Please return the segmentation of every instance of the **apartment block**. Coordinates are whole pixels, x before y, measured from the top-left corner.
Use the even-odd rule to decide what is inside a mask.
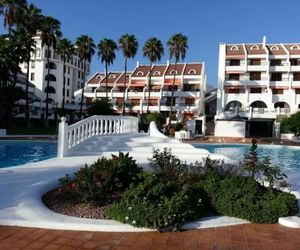
[[[215,135],[218,136],[236,136],[240,137],[249,136],[256,136],[271,137],[278,136],[279,128],[275,121],[279,115],[289,115],[299,110],[300,106],[300,44],[296,43],[278,44],[267,44],[264,36],[262,43],[240,44],[230,44],[220,43],[219,50],[218,85],[217,102],[217,108]],[[222,129],[226,128],[226,134]]]

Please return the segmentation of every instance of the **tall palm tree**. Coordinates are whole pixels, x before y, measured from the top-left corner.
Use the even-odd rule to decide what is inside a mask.
[[[149,81],[148,84],[148,98],[147,113],[149,112],[150,100],[150,94],[152,86],[151,83],[152,67],[154,62],[155,63],[156,61],[160,61],[164,53],[164,49],[161,41],[158,39],[154,37],[150,38],[145,42],[143,49],[143,53],[144,57],[147,57],[150,63]]]
[[[98,55],[101,59],[102,64],[104,61],[105,63],[105,70],[106,88],[106,98],[108,98],[108,66],[112,64],[113,64],[114,59],[116,58],[115,51],[118,50],[117,44],[113,41],[114,40],[103,38],[99,43],[97,47],[98,47]]]
[[[9,33],[10,33],[13,26],[22,23],[24,20],[24,14],[27,4],[26,0],[1,0],[0,3],[0,15],[4,15],[4,27],[8,29]]]
[[[171,102],[171,106],[169,116],[169,122],[168,127],[170,127],[172,111],[173,111],[174,99],[174,91],[176,76],[177,72],[176,71],[176,67],[178,62],[185,59],[187,48],[188,50],[188,38],[184,35],[181,33],[177,33],[173,35],[170,38],[167,43],[169,50],[170,59],[175,58],[174,71],[174,75],[172,87]]]
[[[66,76],[65,78],[66,70],[66,61],[70,59],[70,58],[74,53],[74,46],[71,41],[65,38],[57,41],[57,48],[56,50],[58,54],[60,54],[61,59],[63,62],[63,90],[62,97],[63,95],[62,102],[62,113],[64,113],[65,98],[65,94]]]
[[[40,23],[42,19],[41,10],[33,5],[34,4],[30,4],[26,9],[24,22],[19,26],[22,26],[18,29],[23,30],[24,34],[24,44],[26,51],[25,62],[27,63],[26,84],[25,98],[26,100],[26,109],[25,115],[27,127],[29,127],[29,95],[28,97],[29,89],[29,72],[30,68],[29,65],[31,57],[31,53],[35,50],[36,44],[35,40],[32,38],[41,27]]]
[[[119,44],[119,48],[122,52],[125,59],[125,76],[123,92],[123,98],[122,111],[122,115],[126,114],[125,113],[125,92],[127,77],[127,62],[129,58],[133,58],[136,54],[138,49],[138,42],[135,36],[131,34],[125,33],[127,34],[122,35],[118,42]]]
[[[50,16],[47,16],[42,19],[41,31],[41,35],[42,47],[43,49],[46,45],[47,51],[47,56],[46,54],[47,60],[48,69],[47,76],[47,85],[46,90],[50,89],[49,88],[50,80],[50,55],[51,47],[53,48],[53,52],[55,50],[56,46],[57,39],[61,36],[60,26],[60,22],[56,19]],[[49,105],[49,94],[47,90],[46,93],[46,118],[45,122],[47,127],[49,126],[48,113]]]
[[[86,62],[87,60],[90,64],[93,54],[94,56],[96,46],[94,43],[93,39],[87,35],[81,35],[81,36],[77,38],[76,43],[75,43],[78,56],[81,63],[83,63],[83,83],[81,96],[80,109],[80,119],[82,115],[82,110],[84,94],[85,83],[86,75],[86,70],[87,72],[86,66]]]

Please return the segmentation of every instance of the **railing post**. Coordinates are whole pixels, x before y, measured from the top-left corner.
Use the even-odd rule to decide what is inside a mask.
[[[66,121],[66,117],[61,117],[61,122],[59,123],[58,140],[58,152],[57,156],[60,158],[62,158],[64,157],[68,147],[68,125]]]

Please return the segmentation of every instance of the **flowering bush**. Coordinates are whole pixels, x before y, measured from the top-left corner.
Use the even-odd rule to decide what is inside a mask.
[[[206,208],[207,197],[201,185],[202,184],[184,185],[178,185],[178,183],[174,181],[163,181],[159,176],[154,174],[155,175],[147,175],[143,183],[126,191],[121,201],[113,205],[111,209],[107,211],[107,216],[110,218],[139,227],[144,227],[158,229],[162,231],[174,231],[179,230],[182,225],[188,220],[197,219],[207,214]]]
[[[99,203],[107,197],[112,192],[125,190],[130,185],[136,185],[142,177],[142,170],[128,154],[124,154],[120,152],[118,156],[114,155],[109,159],[102,157],[90,166],[87,165],[74,173],[74,177],[72,180],[68,175],[67,176],[58,180],[60,185],[59,190],[70,196],[69,197],[81,202],[95,201]]]

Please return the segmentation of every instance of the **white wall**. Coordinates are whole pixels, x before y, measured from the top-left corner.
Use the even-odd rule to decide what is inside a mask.
[[[219,120],[215,121],[215,136],[226,137],[245,137],[246,127],[246,122],[244,121],[228,121]]]

